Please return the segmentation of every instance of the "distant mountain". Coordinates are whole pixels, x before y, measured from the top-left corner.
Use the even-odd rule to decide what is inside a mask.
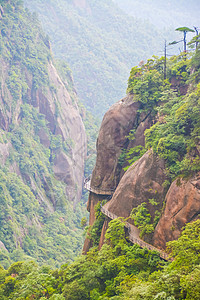
[[[182,26],[190,26],[190,27],[199,25],[199,20],[200,2],[197,0],[193,0],[189,1],[185,0],[167,0],[169,1],[161,0],[142,0],[144,1],[136,0],[113,0],[116,4],[128,14],[132,16],[143,20],[147,20],[156,26],[160,29],[163,27],[172,27],[174,28]]]
[[[108,107],[125,94],[130,68],[150,56],[158,50],[162,49],[164,37],[163,34],[152,25],[145,21],[138,20],[129,16],[110,0],[60,0],[56,1],[46,0],[25,0],[25,5],[30,9],[37,12],[42,23],[45,31],[49,36],[51,41],[54,54],[68,62],[73,72],[75,82],[79,96],[89,110],[94,112],[97,116],[102,116]]]

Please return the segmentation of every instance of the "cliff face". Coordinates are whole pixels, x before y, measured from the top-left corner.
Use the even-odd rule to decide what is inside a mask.
[[[107,210],[118,216],[124,217],[126,218],[130,216],[132,209],[145,202],[147,203],[147,207],[153,218],[156,209],[160,209],[163,203],[165,191],[162,185],[165,179],[164,168],[164,162],[157,157],[153,152],[149,150],[137,161],[128,169],[121,179],[119,184],[116,189],[111,200],[104,206]],[[154,199],[158,203],[155,207],[148,202],[149,199]],[[134,223],[131,219],[129,223]]]
[[[132,128],[137,125],[137,110],[139,107],[138,103],[133,102],[133,97],[129,96],[115,104],[111,107],[105,115],[102,122],[97,141],[97,155],[96,164],[94,170],[92,174],[91,184],[93,188],[99,192],[99,194],[112,194],[119,182],[120,178],[121,167],[119,164],[119,159],[122,149],[126,149],[128,146],[128,141],[127,136]]]
[[[94,206],[100,201],[114,195],[110,202],[112,207],[112,212],[120,216],[128,216],[132,209],[137,204],[137,200],[134,204],[136,194],[134,197],[129,188],[125,187],[121,183],[125,175],[123,169],[124,164],[120,162],[120,156],[123,151],[139,145],[144,146],[144,131],[152,125],[151,114],[139,114],[140,103],[134,101],[134,96],[129,95],[112,106],[105,115],[102,122],[97,141],[97,153],[96,164],[92,174],[91,183],[91,188],[95,193],[91,192],[89,196],[87,208],[90,213],[90,218],[89,225],[93,225],[95,218]],[[91,244],[90,240],[86,239],[83,251],[87,252]],[[134,130],[136,139],[130,141],[128,137],[131,130]],[[148,161],[147,164],[154,164],[156,159],[149,155],[154,161]],[[127,201],[123,195],[123,191],[126,191]],[[154,190],[156,189],[157,185],[152,183]],[[104,224],[104,228],[106,228],[107,224]]]
[[[189,180],[180,182],[176,180],[173,182],[168,191],[165,199],[166,205],[164,212],[155,230],[153,241],[154,245],[159,248],[165,249],[166,245],[166,242],[176,239],[179,237],[183,227],[186,223],[194,221],[197,219],[200,212],[200,174],[198,174]]]
[[[84,163],[86,155],[86,135],[83,123],[79,113],[78,107],[76,102],[73,103],[71,97],[52,62],[53,61],[49,61],[48,66],[49,85],[55,86],[53,91],[47,87],[41,87],[36,90],[33,86],[33,79],[31,73],[26,70],[26,78],[27,88],[26,92],[23,96],[23,98],[29,100],[26,102],[38,109],[38,112],[44,115],[48,125],[47,125],[52,135],[61,136],[63,143],[70,141],[71,145],[69,145],[68,154],[62,150],[54,152],[53,169],[55,175],[58,180],[63,181],[66,185],[66,191],[68,199],[76,203],[80,201],[82,190],[84,167]],[[11,124],[17,126],[20,124],[21,112],[21,106],[23,103],[23,99],[19,97],[15,103],[15,109],[12,108],[14,100],[7,85],[7,80],[8,68],[2,58],[1,63],[2,85],[0,97],[1,107],[0,125],[3,130],[8,131]],[[39,133],[40,141],[46,148],[50,148],[50,138],[41,127]],[[9,147],[2,144],[1,148]]]
[[[53,124],[49,123],[51,128],[54,130],[54,134],[60,134],[64,142],[69,140],[71,140],[71,144],[68,155],[62,151],[56,155],[54,161],[54,165],[53,169],[55,174],[58,179],[64,181],[66,184],[66,190],[70,200],[74,201],[75,203],[79,202],[82,194],[82,187],[84,171],[84,166],[86,155],[86,135],[84,126],[81,118],[76,100],[76,94],[75,97],[74,104],[70,95],[52,63],[50,63],[48,67],[49,71],[49,76],[52,83],[56,88],[56,95],[52,95],[52,98],[48,97],[49,103],[52,103],[48,106],[53,107],[53,102],[58,104],[59,109],[59,113],[56,118],[56,104],[54,104],[54,108],[52,112],[53,116]],[[39,105],[41,112],[45,114],[45,110],[42,112],[42,106],[40,103]]]
[[[76,212],[75,208],[80,200],[82,192],[84,173],[84,165],[86,154],[86,132],[79,111],[76,93],[73,86],[73,82],[70,71],[65,63],[58,63],[53,60],[48,39],[43,33],[35,16],[24,10],[21,2],[12,1],[2,3],[0,23],[0,158],[1,165],[0,170],[0,252],[5,251],[5,260],[0,262],[6,267],[11,260],[10,254],[19,249],[19,256],[22,261],[24,256],[32,257],[41,262],[45,262],[55,266],[66,260],[72,260],[82,247],[81,230],[79,224],[82,217],[82,211]],[[73,244],[71,239],[73,235]]]
[[[156,211],[160,211],[163,205],[164,196],[166,191],[163,187],[163,183],[165,180],[164,161],[160,159],[151,151],[148,151],[137,161],[127,170],[121,179],[113,195],[111,200],[107,202],[104,206],[106,210],[119,217],[127,218],[130,216],[132,209],[143,203],[146,203],[146,207],[150,213],[152,221],[154,220]],[[105,234],[108,227],[108,219],[106,219],[103,226],[100,240],[99,247],[103,245]],[[149,199],[153,199],[157,203],[156,207],[149,202]],[[134,221],[129,218],[128,222],[134,225]],[[148,241],[151,242],[151,238],[149,236]]]

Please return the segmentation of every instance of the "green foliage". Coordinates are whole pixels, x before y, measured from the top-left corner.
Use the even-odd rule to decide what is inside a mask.
[[[192,57],[190,66],[193,68],[194,72],[191,76],[193,80],[197,83],[200,81],[200,53],[199,49],[200,51],[199,44],[197,50],[198,51],[196,51],[194,56]]]
[[[87,236],[92,242],[93,246],[98,246],[101,234],[101,232],[105,218],[105,216],[101,211],[101,205],[104,205],[106,202],[106,200],[101,201],[103,202],[98,202],[95,207],[95,220],[92,226],[90,227],[89,228],[87,232]]]
[[[39,23],[35,16],[31,14],[28,11],[24,12],[22,1],[13,1],[9,3],[3,3],[4,14],[1,20],[1,30],[2,34],[1,41],[1,49],[0,55],[9,62],[10,67],[7,81],[10,92],[15,100],[19,99],[27,89],[27,84],[25,78],[25,67],[19,72],[19,64],[23,64],[32,74],[33,78],[33,86],[35,89],[48,84],[47,64],[50,57],[50,53],[48,48],[46,45],[48,42],[47,38],[41,30]]]
[[[159,299],[162,300],[189,299],[194,300],[198,299],[200,294],[199,285],[200,266],[199,263],[199,240],[200,220],[187,224],[178,240],[168,243],[169,249],[172,251],[173,261],[168,263],[163,263],[156,252],[145,249],[141,249],[138,245],[132,245],[125,240],[123,220],[116,219],[110,222],[107,241],[99,251],[95,248],[90,249],[87,255],[79,257],[76,261],[69,265],[63,265],[60,269],[52,270],[46,266],[40,267],[35,263],[31,261],[15,263],[7,271],[0,267],[0,295],[2,300],[16,300],[29,299],[34,296],[36,300],[42,299],[61,300],[67,299],[74,300],[100,300],[107,299],[126,300],[130,299],[141,300]],[[10,275],[12,271],[16,272]]]
[[[128,166],[124,168],[125,171],[136,161],[140,158],[145,154],[146,150],[143,146],[139,145],[138,146],[134,146],[136,147],[131,148],[126,152],[125,159],[128,162]]]
[[[188,81],[194,88],[187,91],[189,92],[184,96],[179,96],[179,93],[172,91],[165,91],[160,98],[161,104],[157,109],[158,113],[158,122],[145,132],[146,142],[146,147],[150,148],[166,161],[166,167],[168,176],[172,179],[179,175],[187,177],[200,170],[200,159],[195,146],[198,145],[199,139],[199,127],[200,123],[199,114],[199,95],[197,81],[198,83],[198,70],[200,66],[196,63],[196,56],[199,51],[198,49],[191,59],[186,61],[179,56],[171,59],[169,63],[169,76],[176,76],[180,82],[184,83]],[[192,65],[195,71],[190,77],[190,69]]]
[[[148,199],[149,203],[154,206],[157,206],[158,204],[158,203],[153,197],[152,199]]]
[[[123,221],[117,219],[109,222],[109,228],[106,234],[107,243],[103,245],[100,251],[94,248],[90,249],[87,255],[78,259],[76,262],[69,266],[62,268],[59,272],[59,276],[58,280],[63,288],[63,294],[66,299],[116,299],[121,299],[120,295],[132,287],[132,285],[137,281],[138,275],[141,278],[146,278],[155,270],[159,269],[160,260],[157,254],[140,248],[136,245],[131,245],[126,242],[125,237]]]
[[[12,95],[14,100],[16,101],[22,97],[22,84],[20,70],[17,68],[13,66],[9,71],[9,76],[7,80],[7,84],[10,91]]]
[[[176,29],[176,31],[185,32],[194,32],[194,30],[187,27],[180,27]]]
[[[140,67],[136,67],[132,68],[128,82],[127,92],[134,94],[135,98],[134,99],[142,104],[141,108],[146,111],[152,110],[159,101],[162,95],[162,92],[169,89],[169,83],[167,80],[163,80],[163,71],[162,66],[163,62],[163,58],[158,58],[154,56],[152,59],[148,60],[146,64],[144,64]]]
[[[124,223],[122,220],[118,219],[113,219],[115,220],[110,221],[108,230],[107,230],[105,235],[106,241],[110,244],[112,248],[116,247],[117,245],[126,244],[125,233],[124,227]]]
[[[153,232],[154,231],[154,227],[151,223],[151,216],[147,208],[146,207],[146,203],[143,203],[132,209],[130,217],[134,220],[134,224],[141,230],[140,235],[142,238],[145,234],[149,234]]]
[[[185,299],[189,300],[194,300],[200,298],[200,266],[198,266],[190,273],[182,277],[180,281],[180,285],[182,290],[182,294]]]
[[[186,54],[181,54],[177,56],[173,56],[168,62],[169,66],[167,73],[168,76],[171,81],[173,77],[178,85],[179,86],[184,86],[188,79],[189,79],[190,73],[189,65],[190,61],[189,59],[185,59],[185,58],[189,58],[190,54],[184,53]]]
[[[87,218],[85,217],[84,216],[81,220],[81,227],[85,227],[87,223]]]
[[[197,221],[187,224],[184,229],[180,238],[176,241],[172,241],[168,243],[168,249],[172,252],[172,256],[176,258],[173,262],[172,265],[173,268],[180,269],[187,272],[192,271],[193,267],[200,264],[200,250],[199,252],[200,246],[200,220],[197,220]]]
[[[200,220],[186,225],[180,238],[176,241],[170,242],[168,244],[170,250],[171,248],[174,260],[161,271],[155,272],[150,275],[148,282],[138,282],[120,299],[145,299],[143,300],[152,299],[190,299],[194,300],[199,298],[199,250],[198,246],[199,242],[199,236]]]

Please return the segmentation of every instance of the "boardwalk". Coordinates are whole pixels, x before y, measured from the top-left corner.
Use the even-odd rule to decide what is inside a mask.
[[[140,233],[139,229],[135,226],[127,222],[126,222],[124,226],[129,229],[128,230],[129,235],[128,237],[131,242],[135,244],[135,243],[139,245],[139,246],[143,248],[147,248],[148,250],[152,250],[157,251],[160,255],[160,257],[166,260],[169,260],[168,254],[167,254],[163,251],[145,242],[141,239],[140,240],[139,233]],[[113,192],[114,194],[114,189],[106,190],[99,189],[96,187],[91,187],[91,176],[90,176],[84,180],[84,187],[89,191],[98,195],[103,195],[112,196]],[[114,214],[110,212],[103,206],[102,208],[101,206],[101,212],[105,215],[111,219],[115,219],[120,217]]]
[[[158,252],[161,258],[166,259],[164,260],[169,260],[169,258],[167,254],[163,251],[153,246],[152,245],[145,242],[139,237],[139,232],[138,228],[131,224],[127,222],[126,222],[124,226],[127,228],[128,228],[129,237],[128,237],[131,242],[135,244],[135,243],[139,245],[139,246],[143,248],[147,248],[149,250],[153,250]],[[101,211],[102,213],[111,219],[115,219],[119,217],[110,212],[106,209],[103,207],[102,206]]]
[[[85,178],[84,183],[84,188],[88,190],[89,191],[91,191],[91,176],[87,177],[89,178]]]
[[[92,187],[91,184],[91,176],[90,176],[84,180],[84,188],[85,188],[89,191],[95,194],[100,195],[106,195],[108,196],[113,194],[114,193],[114,189],[111,189],[103,190],[96,187]]]

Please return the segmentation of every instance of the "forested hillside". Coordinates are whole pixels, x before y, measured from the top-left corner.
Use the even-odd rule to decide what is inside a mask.
[[[144,279],[133,271],[127,274],[136,276],[131,283],[127,276],[123,277],[121,271],[126,273],[126,262],[107,280],[104,286],[104,290],[99,287],[94,292],[93,287],[88,299],[199,299],[199,258],[198,251],[199,247],[200,177],[200,154],[199,149],[200,107],[199,103],[200,67],[200,59],[199,36],[191,41],[190,45],[195,47],[190,54],[185,52],[166,60],[166,73],[164,68],[165,58],[154,57],[143,64],[132,68],[128,82],[127,96],[112,106],[104,116],[97,141],[97,161],[91,177],[88,211],[90,211],[90,224],[83,251],[89,255],[95,247],[101,248],[99,256],[108,244],[118,250],[115,259],[122,255],[117,244],[123,236],[123,230],[120,232],[120,219],[123,226],[131,230],[126,232],[128,238],[133,237],[136,241],[140,239],[165,251],[172,250],[175,260],[160,272],[149,275]],[[131,225],[135,225],[140,232],[133,231]],[[182,233],[183,228],[188,222],[187,229]],[[120,290],[124,283],[126,292]],[[130,258],[126,251],[125,259]],[[112,219],[118,217],[118,221]],[[112,232],[113,227],[116,231]]]
[[[24,9],[21,1],[6,1],[0,0],[0,159],[1,163],[0,173],[0,263],[7,268],[11,262],[24,259],[34,259],[39,262],[57,266],[67,261],[72,261],[81,250],[83,241],[81,225],[80,224],[83,213],[79,203],[82,193],[82,189],[86,151],[86,136],[84,126],[79,113],[76,95],[70,70],[66,63],[55,62],[50,51],[50,43],[48,37],[44,34],[36,17]]]
[[[57,1],[43,0],[25,0],[25,5],[33,11],[37,12],[45,30],[51,39],[53,51],[57,58],[61,58],[67,61],[72,69],[78,93],[81,99],[88,109],[98,116],[102,116],[109,106],[122,97],[125,93],[128,75],[131,66],[139,63],[139,61],[144,60],[154,54],[157,49],[161,50],[163,46],[164,35],[147,22],[139,21],[128,16],[111,1],[107,0],[100,0],[96,1],[90,0],[85,1],[81,0],[66,1],[62,0]]]
[[[0,269],[0,295],[2,300],[17,300],[30,299],[43,300],[47,299],[54,300],[127,300],[131,299],[136,300],[174,300],[186,299],[195,300],[199,299],[200,293],[200,260],[199,253],[200,243],[199,239],[200,231],[200,222],[197,221],[192,224],[188,224],[178,241],[169,243],[169,248],[172,252],[173,258],[173,262],[169,262],[161,261],[157,253],[145,250],[136,245],[131,245],[126,241],[123,227],[123,223],[117,220],[110,222],[110,227],[106,236],[106,243],[99,252],[97,248],[91,249],[87,256],[83,256],[78,259],[71,265],[63,265],[61,269],[57,270],[52,270],[46,266],[41,267],[33,262],[19,262],[10,266],[8,270]]]

